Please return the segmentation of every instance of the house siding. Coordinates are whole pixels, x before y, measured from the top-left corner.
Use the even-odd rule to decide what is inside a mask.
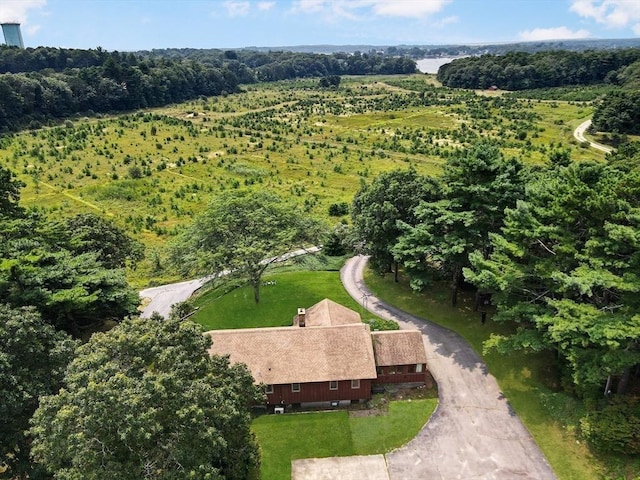
[[[330,382],[322,382],[300,383],[300,392],[293,392],[291,384],[283,384],[273,385],[273,393],[266,394],[266,405],[285,405],[303,403],[336,401],[341,400],[366,400],[371,398],[371,393],[372,379],[360,379],[360,388],[351,388],[351,380],[339,381],[337,390],[330,390]]]
[[[377,378],[374,382],[375,384],[398,383],[417,383],[415,382],[427,383],[428,375],[426,364],[422,364],[422,372],[418,373],[414,371],[414,373],[409,373],[409,367],[414,367],[415,371],[415,364],[411,365],[403,365],[378,367],[378,373]],[[401,367],[403,373],[397,373]]]

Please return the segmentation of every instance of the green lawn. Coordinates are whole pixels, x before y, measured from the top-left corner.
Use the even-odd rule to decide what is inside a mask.
[[[194,303],[200,309],[192,318],[207,329],[247,328],[291,325],[293,317],[297,314],[297,307],[307,308],[326,298],[346,306],[362,314],[362,308],[343,290],[338,271],[320,271],[318,272],[290,272],[267,275],[263,279],[265,284],[261,288],[260,304],[255,304],[251,287],[246,285],[235,288],[225,294],[225,287],[210,291],[197,298]],[[372,317],[368,314],[365,318]]]
[[[640,472],[638,459],[593,454],[576,434],[575,423],[581,412],[582,406],[580,402],[566,394],[560,389],[558,373],[551,353],[531,355],[523,354],[500,355],[496,353],[482,354],[482,342],[488,338],[491,332],[508,332],[508,327],[491,322],[492,310],[488,310],[488,320],[485,325],[481,325],[479,312],[473,312],[473,296],[469,294],[460,294],[458,308],[451,308],[448,289],[435,286],[424,293],[414,293],[404,278],[397,285],[390,276],[381,277],[368,270],[365,275],[366,284],[377,296],[391,304],[454,330],[465,338],[484,359],[490,372],[495,376],[502,390],[546,456],[560,480],[578,480],[595,478],[620,479],[638,479]]]
[[[436,408],[437,399],[421,399],[408,401],[395,401],[390,403],[387,415],[363,417],[350,417],[348,412],[343,410],[332,412],[306,413],[279,415],[263,415],[254,420],[252,427],[261,447],[262,459],[261,478],[265,480],[289,480],[291,476],[291,461],[295,459],[319,457],[361,455],[385,453],[406,443],[417,434]]]

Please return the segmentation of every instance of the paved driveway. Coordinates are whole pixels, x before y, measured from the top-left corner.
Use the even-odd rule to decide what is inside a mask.
[[[485,365],[476,353],[460,336],[449,330],[413,316],[385,304],[369,293],[361,277],[368,257],[359,256],[349,260],[341,272],[342,281],[350,295],[360,303],[365,293],[369,294],[366,304],[368,310],[383,318],[396,320],[402,328],[418,329],[422,332],[430,371],[438,383],[439,395],[439,406],[429,422],[413,440],[406,445],[386,455],[390,480],[441,479],[534,479],[539,480],[556,478],[547,461],[520,420],[514,413],[500,390],[494,377],[488,373]]]

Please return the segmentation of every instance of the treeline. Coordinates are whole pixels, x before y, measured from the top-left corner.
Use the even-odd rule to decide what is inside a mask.
[[[601,83],[617,84],[624,76],[624,70],[634,63],[640,60],[640,48],[630,48],[628,49],[592,51],[581,52],[553,51],[535,53],[511,52],[504,55],[486,55],[457,59],[439,69],[437,77],[445,86],[459,88],[485,89],[494,86],[506,90],[519,90],[556,87],[572,85],[591,85]]]
[[[259,81],[275,81],[296,78],[350,75],[398,74],[407,74],[416,72],[416,63],[408,57],[388,55],[381,52],[364,52],[323,54],[285,51],[262,51],[246,49],[237,50],[199,49],[164,49],[136,52],[146,58],[176,58],[192,60],[209,65],[220,67],[226,65],[230,68],[238,69],[229,65],[236,63],[249,70],[253,77],[242,82]]]
[[[47,67],[43,70],[23,73],[7,73],[0,75],[0,131],[14,130],[25,127],[37,128],[51,119],[61,118],[78,113],[93,113],[128,110],[160,106],[201,96],[211,96],[238,91],[239,79],[227,68],[208,67],[194,62],[165,59],[151,59],[141,60],[133,55],[113,53],[102,57],[102,64],[80,68],[68,68],[61,71],[54,71]]]
[[[346,54],[326,55],[283,52],[268,52],[174,49],[132,53],[107,52],[99,48],[95,50],[61,49],[43,47],[29,49],[1,46],[0,54],[0,131],[15,130],[27,126],[36,128],[50,120],[78,113],[94,113],[129,110],[160,106],[204,96],[212,96],[239,91],[239,84],[307,77],[338,76],[348,74],[357,75],[414,73],[416,68],[415,62],[407,58],[365,54],[351,55]]]

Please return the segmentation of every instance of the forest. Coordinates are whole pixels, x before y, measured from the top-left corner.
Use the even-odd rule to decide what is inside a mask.
[[[617,84],[625,69],[640,60],[640,49],[635,48],[611,50],[595,50],[583,52],[573,52],[561,50],[532,53],[520,52],[510,52],[503,55],[484,55],[457,59],[448,64],[442,66],[438,72],[437,78],[444,85],[455,88],[485,89],[494,86],[506,90],[518,90],[540,88],[559,87],[569,85],[591,85],[601,83],[610,83]]]
[[[53,120],[76,114],[90,115],[116,111],[123,111],[162,106],[200,97],[209,97],[238,92],[240,84],[300,78],[346,75],[399,74],[416,72],[415,62],[407,58],[378,55],[352,55],[340,54],[328,55],[281,52],[264,53],[243,51],[198,50],[173,50],[129,53],[107,52],[101,49],[89,50],[51,48],[20,49],[3,45],[0,48],[0,132],[27,127],[36,128]]]
[[[27,55],[17,61],[16,49],[0,49],[17,71],[0,76],[0,106],[6,131],[0,138],[0,342],[0,379],[0,414],[11,422],[0,433],[0,472],[23,478],[104,478],[105,467],[116,478],[181,478],[186,470],[194,478],[255,478],[260,461],[247,405],[261,401],[247,369],[210,356],[200,328],[177,309],[166,319],[136,320],[137,289],[228,268],[238,272],[258,303],[266,249],[320,241],[338,253],[369,253],[375,273],[407,279],[416,292],[444,285],[452,309],[469,290],[492,300],[494,333],[483,345],[486,352],[508,355],[524,351],[549,357],[559,383],[544,395],[566,405],[578,405],[566,442],[583,441],[618,465],[640,450],[637,384],[640,355],[638,309],[640,146],[633,127],[638,99],[627,87],[638,81],[636,51],[609,52],[612,67],[596,85],[544,89],[544,99],[447,87],[426,75],[381,75],[398,58],[371,54],[323,56],[279,52],[225,51],[116,52],[41,50],[39,61]],[[593,115],[595,140],[611,144],[611,134],[620,134],[618,148],[606,156],[571,137],[575,126]],[[242,207],[247,222],[233,221]],[[392,68],[407,69],[414,63],[402,61]],[[193,427],[210,418],[211,429]],[[254,234],[258,244],[240,242]],[[576,62],[596,58],[588,52]]]

